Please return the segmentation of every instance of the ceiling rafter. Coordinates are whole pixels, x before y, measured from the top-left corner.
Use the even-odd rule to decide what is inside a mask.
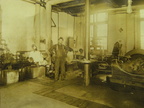
[[[62,11],[72,15],[73,16],[77,16],[77,14],[83,13],[85,8],[84,9],[85,4],[85,0],[72,0],[74,1],[70,0],[71,1],[67,0],[60,0],[63,1],[69,1],[67,2],[60,3],[60,1],[58,4],[52,5],[52,9],[58,10],[59,12]],[[90,0],[90,5],[92,5],[96,7],[96,6],[100,4],[104,4],[108,6],[108,7],[115,8],[120,8],[124,6],[127,6],[127,2],[128,4],[127,0]],[[133,1],[132,4],[134,6],[136,5],[140,5],[144,4],[144,0],[131,0]]]

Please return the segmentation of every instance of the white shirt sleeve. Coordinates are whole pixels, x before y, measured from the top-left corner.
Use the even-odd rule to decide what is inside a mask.
[[[43,61],[43,57],[41,53],[38,51],[32,51],[31,53],[30,51],[29,57],[32,57],[35,63],[36,62],[42,62]]]

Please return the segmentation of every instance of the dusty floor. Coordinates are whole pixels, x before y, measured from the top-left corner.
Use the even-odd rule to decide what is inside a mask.
[[[59,81],[55,82],[55,81],[46,77],[36,79],[32,79],[5,86],[0,86],[0,108],[77,108],[75,107],[84,108],[143,108],[144,106],[144,93],[142,90],[124,91],[120,89],[119,91],[114,90],[110,88],[108,84],[105,81],[105,75],[100,75],[91,79],[91,84],[87,87],[84,85],[83,80],[80,76],[76,75],[79,73],[75,73],[75,76],[76,77],[69,78],[64,81]],[[69,73],[69,77],[70,76],[74,73]]]

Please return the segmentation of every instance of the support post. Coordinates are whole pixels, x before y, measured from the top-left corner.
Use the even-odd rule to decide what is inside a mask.
[[[85,17],[86,21],[85,19],[86,27],[86,44],[85,55],[87,60],[89,60],[89,51],[90,47],[89,49],[90,43],[89,45],[90,41],[89,43],[90,37],[90,20],[89,22],[90,18],[90,16],[89,12],[90,14],[89,9],[90,11],[89,6],[89,0],[86,0],[85,9]]]
[[[40,48],[41,50],[47,50],[46,46],[48,46],[46,45],[46,42],[45,42],[47,38],[46,27],[48,25],[46,23],[47,22],[47,19],[46,19],[46,9],[44,7],[40,7],[40,40],[42,40],[40,41]],[[45,40],[45,41],[44,41]]]
[[[52,16],[51,9],[51,5],[48,3],[47,2],[46,9],[46,32],[47,36],[46,43],[46,49],[49,50],[51,46],[52,36],[52,31],[51,24],[52,26],[51,22],[52,24],[51,20]]]
[[[34,19],[35,23],[34,21],[35,27],[35,40],[34,41],[36,45],[38,48],[39,50],[40,46],[40,8],[39,4],[36,4],[35,7],[35,14],[36,12],[35,17],[35,21]]]
[[[90,37],[90,23],[89,25],[90,21],[88,20],[90,20],[89,16],[90,18],[89,9],[90,11],[89,7],[89,3],[90,5],[89,0],[86,0],[85,7],[85,17],[86,21],[85,19],[86,29],[86,41],[85,39],[86,44],[85,47],[86,45],[85,54],[86,60],[84,64],[85,78],[85,85],[88,86],[90,82],[90,74],[89,76],[90,72],[90,66],[89,55],[89,51],[90,47],[89,49],[90,43],[89,45],[90,41],[89,43]]]

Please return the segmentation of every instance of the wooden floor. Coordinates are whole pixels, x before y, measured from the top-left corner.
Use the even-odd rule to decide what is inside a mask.
[[[85,86],[83,77],[79,71],[74,71],[76,72],[70,72],[66,74],[69,76],[66,80],[62,81],[54,81],[54,80],[47,77],[38,78],[34,79],[30,79],[25,81],[19,82],[15,84],[4,86],[0,86],[0,99],[1,97],[0,104],[1,108],[52,108],[103,108],[144,108],[144,91],[139,90],[141,91],[136,90],[128,91],[126,92],[121,89],[117,90],[112,89],[105,81],[105,79],[107,75],[101,74],[103,75],[97,75],[91,79],[91,82],[89,86]]]
[[[82,80],[79,76],[79,78],[77,78],[65,81],[60,81],[52,82],[45,79],[46,80],[38,79],[33,80],[31,81],[37,83],[42,84],[48,86],[52,87],[50,88],[52,89],[46,88],[48,89],[42,89],[38,91],[33,92],[39,95],[47,97],[58,100],[60,101],[68,104],[74,106],[81,108],[111,108],[108,106],[104,105],[91,101],[83,99],[77,98],[78,97],[68,95],[64,93],[58,92],[57,90],[64,87],[71,85],[78,85],[83,84],[83,78]]]
[[[48,92],[47,90],[43,91],[42,89],[43,92],[40,91],[36,92],[35,93],[43,96],[58,100],[62,102],[66,103],[70,105],[75,106],[79,108],[111,108],[109,107],[105,105],[104,105],[94,102],[87,100],[77,98],[72,96],[66,95],[66,94],[55,91]]]

